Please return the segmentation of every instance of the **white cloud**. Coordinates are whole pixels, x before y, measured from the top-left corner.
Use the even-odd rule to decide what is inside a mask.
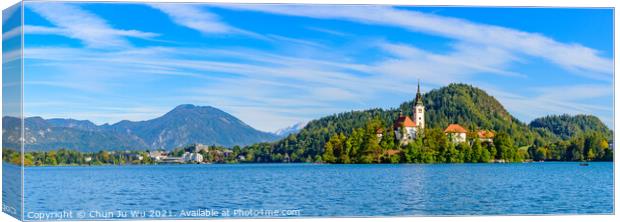
[[[521,117],[526,123],[536,118],[551,114],[572,114],[570,115],[583,114],[596,115],[609,127],[613,128],[613,120],[611,117],[613,113],[613,106],[594,103],[590,100],[598,100],[608,98],[611,103],[613,92],[613,87],[608,84],[588,84],[566,85],[538,87],[525,87],[521,90],[529,92],[530,95],[526,95],[508,92],[493,86],[484,83],[476,84],[481,87],[491,95],[495,97],[514,115]]]
[[[492,38],[487,41],[475,41],[463,34],[456,33],[457,39],[445,52],[432,52],[409,44],[383,41],[365,41],[363,48],[349,48],[342,50],[345,46],[324,45],[310,40],[267,34],[259,36],[279,47],[287,47],[288,51],[250,49],[238,47],[230,48],[155,47],[106,50],[63,48],[27,48],[24,53],[30,67],[36,65],[47,71],[44,79],[28,83],[65,88],[90,93],[107,93],[106,96],[125,96],[113,91],[138,86],[148,86],[154,81],[164,81],[170,76],[192,79],[192,86],[174,86],[155,92],[145,91],[140,93],[151,93],[157,104],[167,104],[163,111],[182,103],[193,103],[215,106],[233,114],[250,125],[266,131],[270,131],[299,122],[338,112],[376,107],[385,100],[394,99],[393,108],[404,100],[413,98],[417,78],[423,80],[423,88],[432,88],[454,82],[470,82],[476,75],[494,75],[504,78],[530,78],[511,70],[513,65],[521,63],[527,55],[550,59],[544,52],[530,53],[525,49],[517,49],[503,45]],[[610,116],[606,107],[598,106],[586,99],[609,96],[605,90],[611,87],[603,85],[583,85],[571,88],[529,89],[537,94],[531,98],[498,90],[492,91],[509,110],[527,118],[554,113],[595,111],[605,116]],[[404,16],[415,20],[419,16],[436,25],[448,25],[441,23],[453,19],[376,6],[380,15],[370,13],[366,19],[358,18],[362,6],[350,12],[322,7],[309,6],[312,10],[306,11],[304,7],[280,11],[276,13],[325,18],[336,18],[359,21],[367,23],[406,26],[397,22]],[[215,15],[197,5],[161,5],[156,6],[178,24],[208,34],[245,34],[250,33],[225,24]],[[564,65],[560,63],[578,59],[565,57],[552,61],[574,71],[584,70],[598,72],[589,77],[611,78],[605,70],[572,63]],[[121,112],[101,110],[99,117],[111,122],[136,117],[146,117],[145,113],[127,109],[127,117],[122,117]],[[30,32],[71,34],[65,27],[51,27],[27,26]],[[496,28],[460,20],[453,21],[477,32],[493,32]],[[378,53],[371,62],[359,62],[349,56],[367,50]],[[139,104],[148,104],[147,98],[130,95],[122,100]],[[607,59],[586,52],[584,61],[607,63]],[[577,48],[540,37],[551,41],[551,47],[572,49],[566,53],[574,53]],[[132,33],[118,29],[113,37],[122,40]],[[569,98],[562,92],[571,90],[581,92]],[[54,81],[81,83],[83,87],[73,84],[53,84]],[[280,6],[272,5],[263,11],[280,10]],[[501,28],[501,32],[514,34],[515,30]],[[377,16],[384,16],[387,21],[378,21]],[[540,35],[525,33],[526,38]],[[588,87],[600,87],[588,92]],[[487,33],[492,36],[498,33]]]
[[[131,46],[125,37],[141,38],[145,39],[152,38],[158,35],[154,33],[146,32],[135,30],[124,30],[112,28],[105,20],[94,14],[82,9],[74,4],[68,4],[48,2],[29,2],[25,7],[40,15],[56,26],[54,27],[30,26],[25,27],[26,34],[53,34],[66,36],[70,38],[81,40],[87,47],[95,48],[124,47]]]
[[[7,50],[7,51],[2,53],[2,62],[3,64],[7,64],[18,60],[21,58],[22,58],[22,50],[21,48],[17,48],[19,49]],[[19,67],[20,66],[16,67],[19,68]],[[21,64],[16,64],[19,65]]]
[[[20,26],[17,27],[13,28],[5,32],[4,33],[3,31],[2,38],[3,41],[20,36],[22,31]]]
[[[445,85],[454,82],[462,82],[471,79],[474,75],[485,74],[492,74],[503,76],[525,78],[523,74],[507,71],[510,65],[515,62],[520,60],[504,50],[500,49],[480,46],[467,46],[462,44],[458,44],[454,46],[452,51],[443,54],[426,51],[415,47],[411,45],[383,42],[378,44],[378,47],[393,56],[378,62],[371,68],[376,72],[389,76],[399,81],[407,81],[412,82],[418,79],[423,79],[426,84]]]
[[[545,59],[575,73],[597,79],[611,80],[613,69],[613,63],[611,59],[602,57],[598,51],[578,44],[565,44],[538,33],[530,33],[504,27],[481,24],[459,19],[407,10],[397,9],[385,6],[353,6],[303,5],[270,5],[248,4],[230,4],[217,6],[239,10],[248,10],[294,16],[299,16],[323,19],[339,19],[362,23],[399,27],[410,31],[427,33],[478,45],[486,46],[500,50],[504,50]]]
[[[161,11],[167,15],[176,23],[180,25],[197,31],[203,34],[241,34],[261,39],[265,39],[265,37],[259,34],[231,26],[220,20],[219,16],[209,11],[197,4],[179,4],[162,3],[158,4],[148,4],[152,7]]]
[[[168,4],[165,3],[161,4],[150,4],[150,6],[159,10],[166,14],[176,23],[181,25],[198,31],[206,34],[211,33],[230,33],[238,31],[237,29],[221,22],[218,16],[203,9],[199,9],[196,5],[184,4]]]

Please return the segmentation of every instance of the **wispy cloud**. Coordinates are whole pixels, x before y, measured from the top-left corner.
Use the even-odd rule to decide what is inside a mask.
[[[158,36],[156,33],[146,32],[135,30],[130,30],[114,29],[107,21],[92,13],[82,9],[74,4],[68,4],[48,2],[29,2],[26,7],[35,12],[53,24],[56,27],[33,26],[26,26],[24,30],[30,34],[53,34],[66,36],[70,38],[81,40],[87,47],[95,48],[124,47],[130,46],[130,42],[125,37],[142,38],[146,39]]]
[[[373,69],[380,73],[402,80],[407,80],[424,79],[425,82],[440,85],[444,85],[453,82],[466,81],[479,74],[493,74],[503,76],[524,78],[525,75],[508,70],[509,65],[519,60],[504,50],[494,48],[474,47],[460,44],[455,46],[453,51],[442,54],[426,51],[410,45],[384,42],[377,44],[379,48],[393,56],[381,61],[376,64]]]
[[[438,51],[417,45],[415,41],[398,42],[375,36],[356,36],[316,27],[311,29],[342,40],[363,41],[360,45],[337,44],[312,37],[292,37],[285,34],[255,33],[235,27],[203,5],[189,4],[156,4],[151,6],[169,17],[175,24],[195,30],[205,39],[215,35],[239,35],[264,40],[270,47],[237,46],[184,47],[162,46],[116,47],[129,45],[127,37],[147,37],[138,31],[113,29],[111,25],[94,15],[74,6],[69,8],[90,15],[88,24],[107,30],[105,38],[76,34],[77,27],[69,28],[64,19],[48,19],[56,26],[52,27],[28,24],[25,28],[27,33],[65,35],[81,40],[89,47],[83,48],[51,47],[27,47],[24,52],[29,70],[39,70],[38,75],[26,79],[26,86],[63,88],[67,92],[99,98],[106,101],[96,101],[103,107],[117,107],[122,110],[100,109],[79,109],[80,104],[92,104],[84,99],[70,108],[76,111],[75,115],[89,119],[98,118],[97,122],[115,122],[122,119],[141,120],[155,117],[181,103],[192,103],[215,106],[233,114],[252,126],[265,131],[271,131],[301,121],[305,121],[334,113],[379,107],[390,108],[414,97],[416,79],[423,79],[423,90],[438,87],[454,82],[472,83],[481,77],[491,77],[525,82],[536,77],[522,73],[518,66],[526,65],[531,56],[539,58],[575,73],[597,79],[609,80],[611,71],[605,68],[611,60],[599,56],[595,51],[582,46],[561,43],[541,35],[405,10],[376,6],[337,6],[346,8],[334,8],[330,6],[252,5],[226,5],[238,9],[323,19],[339,19],[374,25],[394,26],[417,32],[429,33],[453,39]],[[589,100],[609,97],[609,86],[593,80],[596,84],[566,85],[562,87],[519,88],[534,95],[527,98],[522,91],[512,92],[485,87],[512,111],[525,119],[553,113],[600,113],[609,118],[609,109]],[[94,46],[105,39],[112,40],[111,50],[103,50]],[[548,53],[582,53],[580,59],[565,55],[559,59]],[[53,110],[36,108],[43,114],[59,117]],[[135,109],[146,104],[159,104],[146,111]],[[46,102],[31,93],[32,104]],[[372,54],[372,59],[359,59],[365,54]],[[308,29],[309,25],[301,24],[295,28]],[[457,31],[452,22],[464,29]],[[513,40],[517,46],[504,44]],[[569,97],[566,91],[578,92]],[[58,110],[67,109],[57,105]]]
[[[159,10],[166,14],[176,23],[181,25],[201,32],[206,34],[213,33],[229,33],[236,32],[239,30],[220,21],[218,16],[203,9],[202,10],[195,6],[188,4],[150,4],[150,6]]]
[[[597,115],[606,124],[613,129],[613,121],[612,117],[613,111],[613,107],[605,104],[597,103],[591,101],[608,98],[611,103],[613,92],[613,88],[605,84],[585,84],[565,85],[538,87],[525,87],[521,90],[529,92],[527,95],[505,91],[487,83],[479,83],[478,85],[495,97],[511,112],[523,118],[522,121],[530,121],[535,118],[551,114],[588,114]]]
[[[346,36],[350,36],[350,34],[334,30],[330,29],[315,27],[307,27],[308,30],[312,30],[315,31],[332,35],[337,36],[343,37]]]
[[[21,27],[22,26],[18,26],[18,27],[13,28],[5,32],[3,32],[2,36],[2,40],[4,41],[10,39],[20,36],[22,32]]]
[[[476,23],[465,20],[414,11],[393,8],[386,6],[339,6],[317,5],[274,5],[242,4],[217,5],[219,6],[239,10],[247,10],[293,16],[299,16],[323,19],[339,19],[368,24],[374,24],[398,27],[415,32],[422,32],[460,41],[482,45],[545,59],[577,74],[596,79],[602,79],[610,81],[613,73],[613,63],[611,59],[602,57],[598,51],[578,44],[570,44],[562,43],[541,34],[525,32],[513,29],[497,26]]]
[[[162,101],[169,101],[170,106],[180,103],[193,103],[214,105],[234,114],[251,125],[263,130],[273,130],[303,120],[309,120],[321,116],[354,109],[365,109],[379,106],[381,98],[390,97],[400,98],[392,106],[412,97],[417,78],[421,78],[426,86],[442,86],[454,82],[470,82],[473,76],[488,73],[511,78],[524,78],[521,74],[508,71],[507,67],[519,59],[501,50],[491,48],[484,50],[455,45],[453,51],[441,54],[429,52],[409,45],[380,41],[370,45],[387,53],[386,57],[371,64],[356,63],[345,57],[333,60],[333,51],[301,57],[252,49],[240,49],[230,50],[213,48],[207,49],[157,47],[107,52],[94,50],[63,48],[28,48],[25,52],[26,59],[38,61],[48,70],[61,70],[63,82],[86,82],[88,87],[80,89],[75,85],[54,85],[89,92],[103,92],[135,85],[147,85],[153,80],[164,80],[172,76],[193,79],[197,85],[180,91],[168,91],[164,94],[183,94],[188,96],[156,96]],[[539,89],[533,90],[539,95],[533,98],[508,94],[499,90],[492,91],[493,96],[496,92],[510,110],[528,118],[550,113],[560,113],[570,111],[585,113],[593,106],[591,102],[576,103],[574,99],[604,96],[608,87],[584,85],[580,87]],[[581,92],[567,98],[564,93],[553,93],[568,91]],[[75,61],[75,64],[66,64],[59,61]],[[49,82],[33,82],[28,84],[43,84]],[[90,73],[86,80],[83,73]],[[594,90],[587,90],[591,87],[599,87]]]
[[[203,6],[196,4],[181,4],[161,3],[159,4],[148,4],[152,7],[161,11],[171,18],[176,23],[180,25],[197,31],[203,34],[239,34],[251,36],[258,38],[263,38],[261,35],[245,30],[234,27],[227,24],[220,19],[218,15],[210,12]]]

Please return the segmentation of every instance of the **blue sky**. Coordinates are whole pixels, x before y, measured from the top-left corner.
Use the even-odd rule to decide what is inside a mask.
[[[414,97],[417,79],[421,80],[423,93],[456,81],[466,83],[482,88],[495,97],[515,116],[525,122],[549,114],[595,114],[611,127],[613,115],[613,47],[612,10],[606,9],[488,8],[297,5],[167,4],[64,3],[25,2],[25,115],[33,116],[87,119],[99,124],[116,122],[124,119],[143,120],[159,116],[180,104],[212,105],[234,115],[257,129],[271,131],[302,121],[306,121],[334,113],[378,107],[390,108]]]

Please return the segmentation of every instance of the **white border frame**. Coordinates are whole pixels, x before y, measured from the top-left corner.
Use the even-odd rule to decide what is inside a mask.
[[[612,0],[564,0],[560,1],[556,0],[505,0],[501,1],[479,0],[385,0],[378,1],[374,0],[254,0],[103,0],[106,2],[192,2],[215,3],[304,3],[327,4],[379,4],[402,5],[431,6],[474,6],[489,7],[493,6],[498,7],[597,7],[614,8],[614,119],[614,126],[618,125],[615,117],[618,110],[618,98],[615,93],[616,81],[615,74],[619,70],[615,64],[615,57],[618,53],[618,49],[615,44],[618,39],[616,32],[618,25],[618,18],[615,14],[615,9],[620,3]],[[356,218],[327,218],[279,219],[276,220],[300,222],[341,221],[369,221],[410,222],[411,220],[426,221],[461,221],[465,222],[474,221],[487,221],[494,222],[499,221],[506,222],[521,221],[525,220],[530,221],[581,221],[618,221],[620,218],[617,214],[618,198],[618,192],[614,192],[614,211],[617,215],[590,215],[542,216],[478,216],[456,217],[402,217]],[[19,2],[19,0],[0,0],[0,8],[5,9]],[[138,220],[146,222],[164,222],[173,221],[177,222],[196,221],[206,221],[207,219],[202,219],[190,220],[184,219],[182,220]],[[277,219],[233,219],[232,220],[236,222],[246,222],[269,221]],[[4,213],[0,213],[0,221],[18,221],[18,220]],[[100,0],[58,0],[60,1],[103,2]],[[618,187],[618,177],[614,176],[614,187],[616,191]],[[614,138],[619,138],[618,128],[614,127]],[[210,221],[230,221],[231,219],[208,219]],[[614,162],[614,175],[618,175],[619,171]],[[619,154],[615,152],[614,160],[618,160]],[[0,194],[0,201],[3,199]],[[2,93],[0,90],[0,98]],[[2,171],[0,167],[0,175]],[[0,182],[0,190],[2,185]]]

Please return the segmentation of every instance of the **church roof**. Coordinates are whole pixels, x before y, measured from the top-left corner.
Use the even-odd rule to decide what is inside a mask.
[[[421,95],[420,88],[419,79],[418,82],[418,86],[415,100],[415,104],[416,106],[419,105],[423,106],[422,96]]]
[[[416,123],[408,116],[400,116],[394,123],[394,128],[400,128],[401,126],[408,127],[416,127]]]
[[[467,133],[467,130],[465,128],[458,124],[451,124],[443,131],[446,133]]]

